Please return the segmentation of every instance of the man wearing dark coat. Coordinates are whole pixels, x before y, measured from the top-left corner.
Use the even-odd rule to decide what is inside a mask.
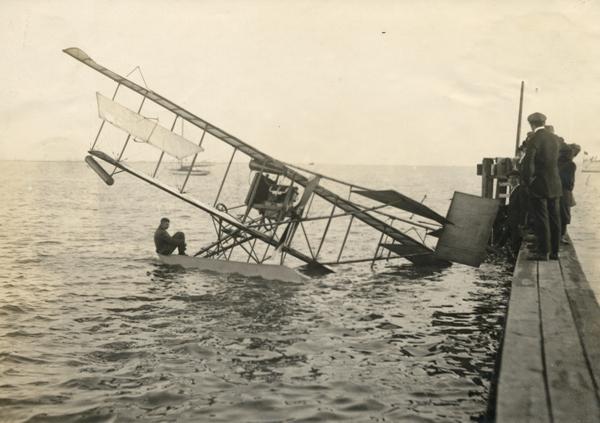
[[[167,231],[171,221],[167,218],[162,218],[159,225],[154,234],[154,240],[157,254],[170,255],[177,248],[179,255],[187,255],[185,252],[186,249],[185,236],[183,232],[177,232],[171,237]]]
[[[558,169],[558,158],[560,139],[544,127],[546,116],[540,113],[534,113],[527,117],[534,133],[531,138],[528,147],[528,151],[524,159],[523,168],[524,173],[523,178],[529,192],[534,220],[535,232],[537,240],[537,252],[532,258],[538,260],[558,259],[558,254],[561,235],[561,227],[559,203],[562,192],[562,187]]]
[[[564,245],[570,243],[566,237],[567,226],[571,221],[571,207],[575,205],[575,201],[573,196],[573,192],[575,180],[576,165],[573,160],[580,150],[580,146],[576,144],[563,144],[559,150],[559,157],[558,166],[563,190],[560,202],[561,226],[561,241]]]

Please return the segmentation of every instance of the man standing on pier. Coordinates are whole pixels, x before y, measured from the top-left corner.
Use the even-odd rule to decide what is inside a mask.
[[[528,151],[524,159],[523,167],[525,184],[528,187],[534,220],[535,232],[537,240],[537,252],[531,259],[538,260],[558,259],[559,244],[561,235],[560,230],[560,216],[559,201],[562,194],[562,188],[558,168],[558,156],[560,139],[545,128],[546,116],[537,112],[528,116],[528,120],[534,133],[529,142]]]

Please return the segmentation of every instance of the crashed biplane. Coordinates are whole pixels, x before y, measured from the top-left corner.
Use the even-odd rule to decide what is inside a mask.
[[[238,273],[243,275],[290,281],[302,281],[306,274],[330,273],[335,265],[397,259],[403,258],[417,265],[446,265],[455,262],[476,266],[483,260],[498,202],[456,192],[446,218],[427,206],[394,190],[374,190],[280,161],[193,114],[153,91],[115,73],[100,65],[79,48],[67,48],[63,52],[118,83],[111,99],[97,92],[96,97],[101,124],[85,162],[108,184],[112,185],[116,174],[126,172],[208,214],[213,221],[215,240],[201,249],[193,256],[158,256],[164,263],[225,273]],[[199,199],[186,192],[197,159],[204,150],[204,141],[207,136],[231,147],[232,152],[215,198]],[[247,156],[250,174],[249,185],[241,205],[224,204],[221,197],[234,157],[238,153]],[[161,151],[152,173],[138,170],[123,157],[131,140],[152,145]],[[158,177],[165,154],[179,160],[191,158],[191,164],[180,186],[169,185]],[[101,134],[106,122],[127,133],[119,154],[111,155],[99,149]],[[171,113],[175,117],[170,129],[161,125],[158,120],[142,114],[142,108],[148,100]],[[114,100],[123,86],[142,99],[136,112]],[[193,142],[173,131],[177,121],[188,123],[202,131],[199,142]],[[354,234],[361,246],[350,251],[345,247]],[[112,173],[106,172],[96,158],[114,167]],[[335,222],[343,223],[343,229],[338,228],[335,237],[331,236]],[[432,240],[437,240],[436,248],[429,246]],[[301,274],[294,269],[293,265],[300,265]],[[315,224],[320,228],[315,238]],[[319,208],[312,203],[322,202]]]

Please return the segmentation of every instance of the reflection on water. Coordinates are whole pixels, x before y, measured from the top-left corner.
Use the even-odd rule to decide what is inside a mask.
[[[96,422],[123,421],[462,421],[481,418],[484,413],[505,309],[510,271],[499,263],[485,263],[479,270],[457,265],[446,268],[420,268],[399,262],[376,266],[376,273],[367,265],[340,266],[335,273],[298,284],[196,272],[160,265],[152,256],[152,233],[158,218],[168,214],[176,227],[189,229],[191,242],[204,238],[202,222],[194,219],[199,214],[128,178],[118,179],[114,187],[107,188],[80,163],[6,163],[0,172],[0,190],[7,201],[0,217],[9,226],[0,237],[2,249],[19,253],[1,257],[0,294],[0,414],[5,421],[92,421]],[[478,185],[470,169],[437,168],[421,171],[437,175],[441,184]],[[452,191],[445,185],[431,188],[428,196],[444,210]],[[376,169],[338,168],[337,175],[364,173],[363,178],[377,178]],[[414,177],[414,168],[384,169],[386,178]]]
[[[446,267],[434,266],[415,266],[410,263],[405,264],[389,266],[373,276],[377,278],[380,275],[395,275],[400,276],[404,279],[415,280],[429,280],[433,281],[442,279],[444,274]]]

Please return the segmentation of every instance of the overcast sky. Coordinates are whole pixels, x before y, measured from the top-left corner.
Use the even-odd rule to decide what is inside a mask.
[[[514,150],[520,80],[526,83],[524,115],[537,111],[545,113],[560,135],[593,154],[600,154],[600,137],[596,123],[600,112],[600,2],[586,1],[288,1],[71,1],[1,0],[0,5],[0,159],[82,160],[98,127],[95,91],[111,96],[114,85],[104,77],[61,52],[62,48],[78,46],[101,64],[123,75],[139,65],[150,88],[212,123],[279,159],[292,162],[441,165],[473,165],[485,156],[510,156]]]

